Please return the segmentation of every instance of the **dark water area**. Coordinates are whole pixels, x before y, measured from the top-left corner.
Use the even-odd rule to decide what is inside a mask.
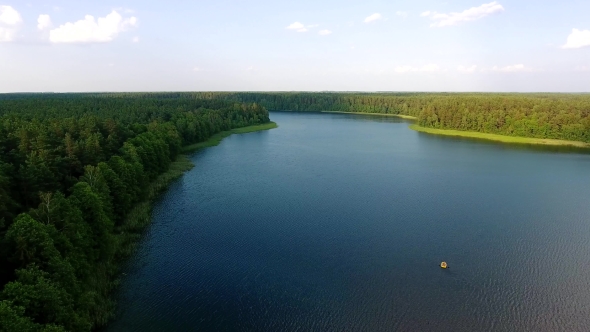
[[[152,223],[127,268],[118,297],[118,313],[108,331],[590,331],[590,155],[564,150],[532,148],[429,135],[408,130],[408,122],[394,118],[340,114],[272,113],[271,117],[280,127],[269,131],[229,136],[218,146],[200,152],[191,157],[196,166],[173,185],[155,204]],[[438,266],[443,259],[451,267],[445,271]]]

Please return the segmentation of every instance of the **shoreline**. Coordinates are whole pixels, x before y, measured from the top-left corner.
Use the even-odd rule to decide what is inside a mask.
[[[358,114],[365,115],[382,116],[386,116],[397,117],[409,120],[417,120],[417,117],[406,115],[400,114],[380,113],[375,113],[355,112],[351,112],[331,111],[319,111],[322,113],[327,113],[348,114]]]
[[[146,191],[147,193],[145,199],[135,204],[130,210],[122,223],[115,230],[113,236],[116,243],[115,252],[117,271],[102,281],[110,285],[109,296],[107,301],[112,304],[116,304],[118,289],[123,275],[123,269],[134,252],[152,221],[152,210],[154,201],[176,180],[184,175],[184,173],[195,167],[194,163],[190,160],[189,155],[201,149],[218,145],[224,138],[234,134],[240,134],[272,129],[279,126],[273,121],[267,123],[231,129],[231,130],[220,132],[210,137],[206,141],[190,145],[184,146],[175,161],[171,162],[167,170],[152,181]],[[109,320],[98,325],[99,329],[106,327],[112,320],[117,309],[113,306],[108,316]]]
[[[279,127],[276,123],[272,121],[267,123],[242,127],[220,132],[211,136],[210,138],[205,141],[185,146],[181,150],[181,154],[185,154],[192,153],[204,148],[218,145],[224,138],[229,136],[233,134],[241,134],[253,132],[273,129]]]
[[[139,202],[132,207],[124,221],[117,229],[117,235],[125,237],[118,239],[118,244],[117,253],[125,259],[132,254],[138,239],[142,236],[144,228],[151,222],[151,215],[152,203],[161,193],[165,191],[172,182],[182,176],[186,171],[190,170],[195,166],[188,156],[201,149],[218,145],[224,138],[234,134],[240,134],[272,129],[278,127],[277,123],[271,122],[262,124],[236,128],[226,131],[220,132],[212,136],[206,141],[184,146],[175,161],[171,162],[167,170],[150,183],[145,200]]]
[[[505,143],[524,144],[555,146],[570,146],[580,148],[590,148],[590,143],[588,143],[577,141],[573,141],[553,139],[548,139],[534,138],[515,136],[510,136],[495,134],[476,132],[447,129],[442,129],[423,127],[413,123],[409,128],[416,131],[429,134],[456,137],[461,137],[481,139]]]

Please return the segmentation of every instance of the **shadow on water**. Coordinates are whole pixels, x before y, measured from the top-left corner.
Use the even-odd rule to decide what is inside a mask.
[[[311,112],[307,111],[273,111],[270,113],[284,113],[304,115],[318,115],[327,117],[329,116],[338,119],[338,118],[353,119],[358,121],[369,122],[394,123],[414,123],[415,120],[410,119],[406,119],[389,114],[379,114],[371,113],[369,114],[351,113],[324,112],[316,111]]]
[[[373,114],[355,114],[333,113],[328,114],[334,114],[345,118],[352,119],[359,121],[373,122],[390,123],[412,123],[415,121],[410,119],[406,119],[399,117],[383,114],[385,115]],[[322,114],[327,114],[325,113],[319,113]]]
[[[486,145],[491,147],[495,147],[500,150],[526,151],[544,153],[552,153],[581,154],[590,155],[590,148],[583,148],[574,146],[560,145],[549,145],[518,143],[506,143],[480,138],[453,136],[436,135],[420,132],[417,133],[421,139],[436,141],[475,143]],[[343,113],[325,112],[287,111],[286,111],[272,111],[278,113],[329,115],[336,118],[353,119],[356,121],[365,122],[394,123],[404,123],[413,124],[415,120],[398,117],[386,114],[375,114]]]

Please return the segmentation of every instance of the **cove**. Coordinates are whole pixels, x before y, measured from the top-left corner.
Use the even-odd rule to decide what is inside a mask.
[[[273,130],[226,137],[218,146],[199,151],[190,158],[196,166],[177,181],[154,203],[153,220],[126,269],[118,297],[118,313],[107,331],[390,331],[394,330],[451,331],[585,331],[590,329],[590,204],[590,155],[558,149],[532,148],[419,133],[408,129],[409,122],[397,118],[346,114],[272,113],[270,118],[280,126]],[[450,269],[439,269],[440,261],[448,262]]]

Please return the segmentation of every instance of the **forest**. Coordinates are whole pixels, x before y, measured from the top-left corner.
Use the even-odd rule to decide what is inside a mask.
[[[182,146],[207,140],[213,134],[230,129],[269,122],[268,111],[257,104],[235,102],[193,94],[157,93],[118,94],[0,94],[0,267],[0,331],[90,331],[107,323],[115,306],[110,296],[117,285],[118,268],[130,253],[129,247],[139,236],[137,232],[138,216],[133,215],[134,207],[153,195],[153,182],[166,171],[180,155]]]
[[[590,94],[531,93],[527,94],[511,93],[327,93],[233,93],[219,94],[217,98],[242,102],[255,102],[270,110],[311,111],[356,112],[407,115],[417,117],[417,122],[420,126],[441,129],[449,129],[525,137],[557,139],[575,141],[590,142]]]
[[[118,284],[119,266],[129,255],[149,217],[137,214],[135,208],[154,196],[154,183],[170,169],[174,168],[184,146],[205,141],[214,134],[231,129],[270,122],[267,110],[356,112],[407,115],[416,117],[419,125],[426,127],[492,133],[505,135],[590,142],[590,94],[376,93],[262,93],[180,92],[173,93],[0,94],[0,267],[0,331],[90,331],[106,324],[112,315],[115,304],[111,297]]]

